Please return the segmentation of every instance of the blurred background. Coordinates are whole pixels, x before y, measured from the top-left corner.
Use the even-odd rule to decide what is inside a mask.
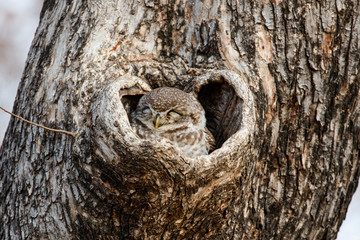
[[[24,68],[27,55],[37,26],[39,21],[39,16],[43,1],[41,0],[0,0],[0,106],[8,110],[12,111],[13,104],[16,94],[18,85]],[[360,190],[358,188],[348,210],[347,216],[339,232],[337,240],[360,240]],[[0,110],[0,143],[1,145],[10,117],[8,114]]]

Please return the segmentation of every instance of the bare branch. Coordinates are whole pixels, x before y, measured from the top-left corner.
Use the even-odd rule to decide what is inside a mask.
[[[11,115],[25,122],[30,124],[44,129],[47,130],[58,133],[66,134],[72,136],[74,138],[76,138],[76,134],[73,133],[68,131],[56,129],[46,127],[27,120],[17,115],[12,113],[13,112],[8,111],[0,106],[0,110],[1,109]]]

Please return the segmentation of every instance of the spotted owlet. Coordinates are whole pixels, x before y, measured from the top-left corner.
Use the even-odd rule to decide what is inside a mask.
[[[141,138],[146,139],[154,139],[165,138],[170,140],[180,151],[185,157],[194,157],[207,154],[214,146],[215,141],[211,133],[206,127],[206,123],[205,112],[203,108],[196,98],[190,94],[175,88],[165,87],[158,88],[144,95],[140,100],[135,111],[132,114],[132,127]]]

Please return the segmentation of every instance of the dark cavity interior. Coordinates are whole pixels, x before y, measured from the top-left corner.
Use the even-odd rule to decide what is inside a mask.
[[[234,89],[222,78],[221,78],[215,82],[211,82],[203,86],[198,93],[198,100],[202,105],[206,113],[207,127],[213,135],[216,141],[216,149],[221,147],[222,145],[229,137],[240,129],[242,121],[242,114],[243,100],[238,97]],[[129,119],[131,119],[131,113],[135,110],[140,99],[143,95],[124,95],[121,100],[126,111]]]
[[[121,100],[125,110],[126,110],[129,120],[131,120],[131,113],[135,111],[140,99],[143,95],[126,95],[122,97]]]
[[[240,129],[242,121],[242,114],[243,100],[238,97],[233,87],[228,84],[224,79],[220,79],[220,81],[216,82],[211,82],[201,88],[198,94],[198,100],[202,105],[206,113],[207,124],[207,128],[211,131],[216,141],[216,149],[221,147],[224,142],[233,134],[237,132]]]

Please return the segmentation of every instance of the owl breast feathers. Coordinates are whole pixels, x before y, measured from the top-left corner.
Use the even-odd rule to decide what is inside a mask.
[[[131,118],[132,127],[139,137],[150,140],[154,139],[165,138],[171,141],[185,157],[194,157],[208,154],[214,147],[214,138],[210,132],[206,127],[205,111],[201,105],[194,96],[175,88],[164,87],[158,88],[144,95],[140,100],[136,109],[132,114]]]

